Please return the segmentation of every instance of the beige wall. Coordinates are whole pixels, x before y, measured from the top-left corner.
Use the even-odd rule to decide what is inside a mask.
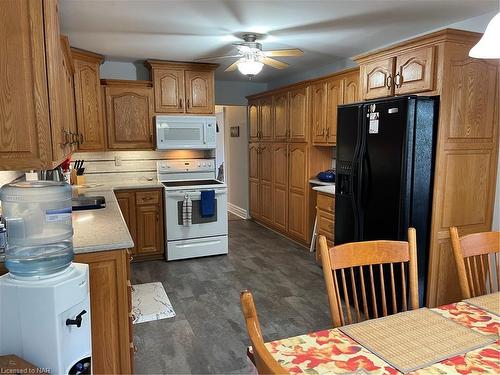
[[[247,106],[223,106],[224,112],[225,146],[225,166],[227,173],[228,197],[228,202],[232,205],[248,213],[248,140],[247,117]],[[230,127],[239,126],[239,137],[230,137]]]

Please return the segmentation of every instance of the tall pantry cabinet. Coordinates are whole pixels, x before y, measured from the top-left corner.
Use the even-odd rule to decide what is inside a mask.
[[[249,131],[250,140],[249,149],[249,180],[250,214],[253,219],[304,244],[309,243],[311,232],[311,219],[308,213],[310,204],[308,179],[320,171],[326,169],[331,161],[331,151],[324,149],[311,148],[310,139],[310,89],[308,85],[302,84],[284,89],[262,94],[249,98],[248,109]]]
[[[457,226],[460,235],[491,230],[498,160],[499,60],[483,60],[469,57],[468,52],[482,34],[450,29],[446,29],[355,58],[360,67],[361,94],[364,100],[395,95],[415,94],[440,96],[440,105],[436,147],[432,215],[429,219],[431,224],[427,293],[427,305],[432,307],[456,301],[461,299],[455,265],[449,238],[449,226]]]

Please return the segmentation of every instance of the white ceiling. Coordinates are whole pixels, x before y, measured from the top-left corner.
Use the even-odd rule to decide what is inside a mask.
[[[267,34],[267,38],[262,41],[263,50],[296,47],[304,50],[304,56],[279,59],[291,64],[289,68],[281,71],[267,67],[253,80],[267,82],[291,74],[331,64],[336,60],[350,57],[408,37],[499,9],[498,0],[352,0],[348,1],[330,0],[266,0],[161,0],[63,0],[60,5],[63,33],[68,35],[73,46],[100,53],[111,59],[133,61],[149,58],[184,61],[189,61],[206,56],[233,54],[230,43],[238,39],[233,35],[244,32],[255,32]],[[217,72],[218,79],[229,80],[247,80],[237,72],[227,73],[222,72],[235,59],[217,60],[221,65]]]

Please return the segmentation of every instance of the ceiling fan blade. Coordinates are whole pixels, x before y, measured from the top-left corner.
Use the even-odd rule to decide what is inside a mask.
[[[195,59],[195,61],[213,60],[220,59],[242,57],[241,53],[236,55],[232,55],[220,56],[206,57]]]
[[[293,48],[295,49],[285,49],[275,50],[263,51],[264,55],[270,57],[277,57],[282,56],[280,57],[291,56],[301,56],[305,53],[303,51],[297,48]]]
[[[259,61],[266,65],[268,65],[274,68],[279,69],[283,69],[289,66],[289,64],[282,62],[268,57],[264,57],[259,60]]]
[[[237,69],[237,63],[239,62],[239,58],[238,60],[234,62],[225,69],[225,72],[229,72],[234,71]]]

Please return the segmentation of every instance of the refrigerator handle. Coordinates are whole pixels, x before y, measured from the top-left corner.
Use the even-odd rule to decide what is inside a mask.
[[[361,186],[359,178],[362,172],[360,164],[360,153],[364,143],[363,139],[364,119],[364,113],[363,106],[360,106],[358,113],[358,129],[357,133],[358,135],[353,158],[350,180],[351,199],[354,212],[354,238],[356,241],[361,240],[363,231],[361,218],[362,216],[359,197],[359,187]]]
[[[367,153],[364,152],[361,158],[360,179],[359,179],[361,188],[362,187],[359,195],[360,199],[360,207],[362,208],[366,207],[367,202],[370,189],[371,179],[371,174],[369,161],[367,157]]]

